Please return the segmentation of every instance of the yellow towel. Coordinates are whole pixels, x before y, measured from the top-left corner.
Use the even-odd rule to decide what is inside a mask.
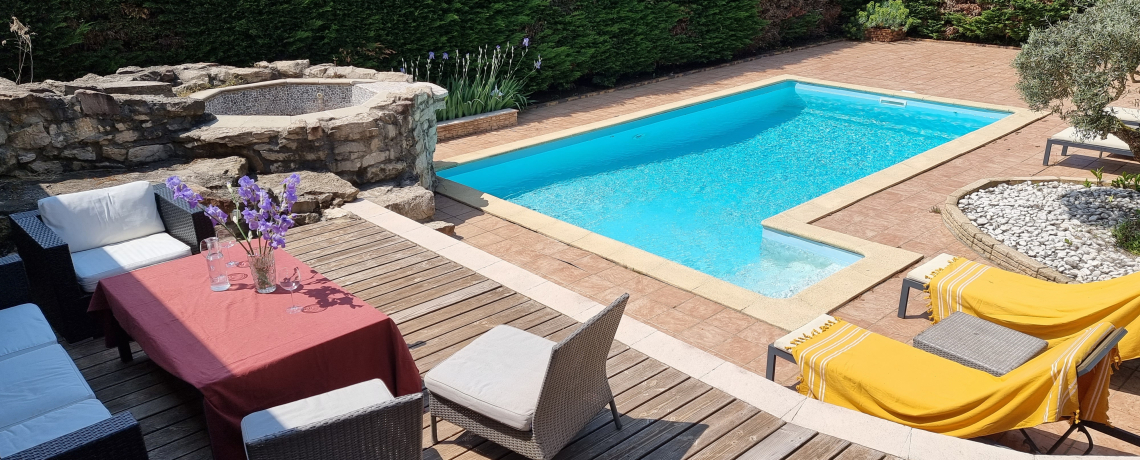
[[[1057,421],[1065,417],[1087,419],[1107,424],[1108,388],[1115,356],[1111,354],[1092,371],[1077,379],[1076,366],[1114,327],[1107,323],[1100,323],[1050,349],[1002,377],[996,377],[876,334],[839,320],[813,336],[797,341],[791,351],[802,371],[798,391],[809,397],[924,430],[965,438],[980,436]]]
[[[961,311],[997,324],[1046,340],[1053,346],[1100,322],[1107,322],[1130,331],[1119,344],[1120,356],[1126,360],[1140,357],[1140,273],[1105,281],[1081,284],[1057,284],[987,266],[958,257],[948,266],[932,276],[929,286],[932,319],[937,322],[955,312]]]

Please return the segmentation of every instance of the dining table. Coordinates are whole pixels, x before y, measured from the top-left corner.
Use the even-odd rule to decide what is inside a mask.
[[[203,396],[204,413],[214,458],[224,460],[245,458],[240,422],[248,414],[376,378],[384,381],[392,395],[402,396],[423,390],[419,371],[395,321],[280,248],[274,251],[277,274],[293,274],[296,267],[301,275],[301,287],[291,293],[279,287],[271,294],[256,293],[248,268],[229,267],[230,288],[216,293],[210,289],[205,258],[197,254],[100,280],[87,309],[102,323],[108,348],[135,341],[150,360],[174,376],[194,386]]]

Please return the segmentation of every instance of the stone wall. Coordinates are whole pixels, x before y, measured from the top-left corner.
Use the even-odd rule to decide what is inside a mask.
[[[111,76],[89,75],[71,82],[48,81],[17,86],[0,82],[0,176],[40,176],[92,169],[119,168],[169,159],[213,158],[237,155],[247,158],[257,172],[270,173],[305,169],[328,170],[353,183],[388,181],[419,184],[431,189],[434,176],[432,161],[436,140],[434,112],[447,93],[440,87],[424,83],[412,83],[410,75],[326,64],[312,66],[306,61],[261,62],[250,68],[202,64],[123,68]],[[287,78],[366,79],[386,90],[361,104],[366,92],[350,93],[351,103],[361,103],[360,109],[347,113],[321,112],[295,123],[250,124],[241,130],[208,112],[202,99],[173,96],[195,90],[277,80]]]
[[[455,119],[439,123],[437,129],[437,136],[440,141],[486,132],[517,125],[517,119],[518,109],[504,109],[502,110]]]
[[[87,90],[77,90],[69,95],[48,91],[33,91],[29,88],[14,86],[0,86],[0,175],[57,174],[64,171],[120,167],[157,161],[180,156],[187,156],[189,151],[174,140],[177,136],[205,119],[203,102],[189,99],[143,95],[109,94]]]

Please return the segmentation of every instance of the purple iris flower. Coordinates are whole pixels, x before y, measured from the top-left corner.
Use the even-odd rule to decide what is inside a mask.
[[[215,205],[208,205],[205,210],[206,217],[209,217],[215,226],[224,224],[230,218],[227,214]]]
[[[529,47],[529,38],[524,38],[522,42],[522,45],[525,47]]]
[[[541,64],[542,62],[540,57],[535,63],[534,66],[536,70],[540,69],[541,68]]]
[[[176,176],[171,176],[166,179],[165,183],[167,188],[171,190],[174,198],[183,200],[192,208],[196,207],[203,199],[200,194],[195,193],[189,186],[181,181],[180,177]]]
[[[435,55],[435,53],[433,52],[429,52],[428,55],[428,60],[430,60],[434,59]]]
[[[447,60],[449,58],[449,54],[446,52],[445,51],[442,55],[442,58],[443,60]]]

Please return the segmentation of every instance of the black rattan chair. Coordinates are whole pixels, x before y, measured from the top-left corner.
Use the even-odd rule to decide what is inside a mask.
[[[125,411],[110,418],[52,440],[21,451],[3,460],[148,460],[148,455],[139,425],[130,412]]]
[[[31,290],[31,299],[38,304],[53,327],[70,343],[94,336],[100,332],[86,312],[91,295],[82,289],[77,280],[69,249],[66,243],[41,220],[37,210],[12,214],[13,236],[18,251],[25,263]],[[201,206],[191,208],[184,201],[174,199],[170,190],[161,184],[153,187],[160,217],[168,234],[189,246],[193,253],[197,253],[200,240],[214,236],[212,224]]]
[[[8,308],[14,306],[32,302],[29,285],[22,260],[18,254],[11,254],[0,258],[0,280],[4,280],[0,284],[0,309]]]

